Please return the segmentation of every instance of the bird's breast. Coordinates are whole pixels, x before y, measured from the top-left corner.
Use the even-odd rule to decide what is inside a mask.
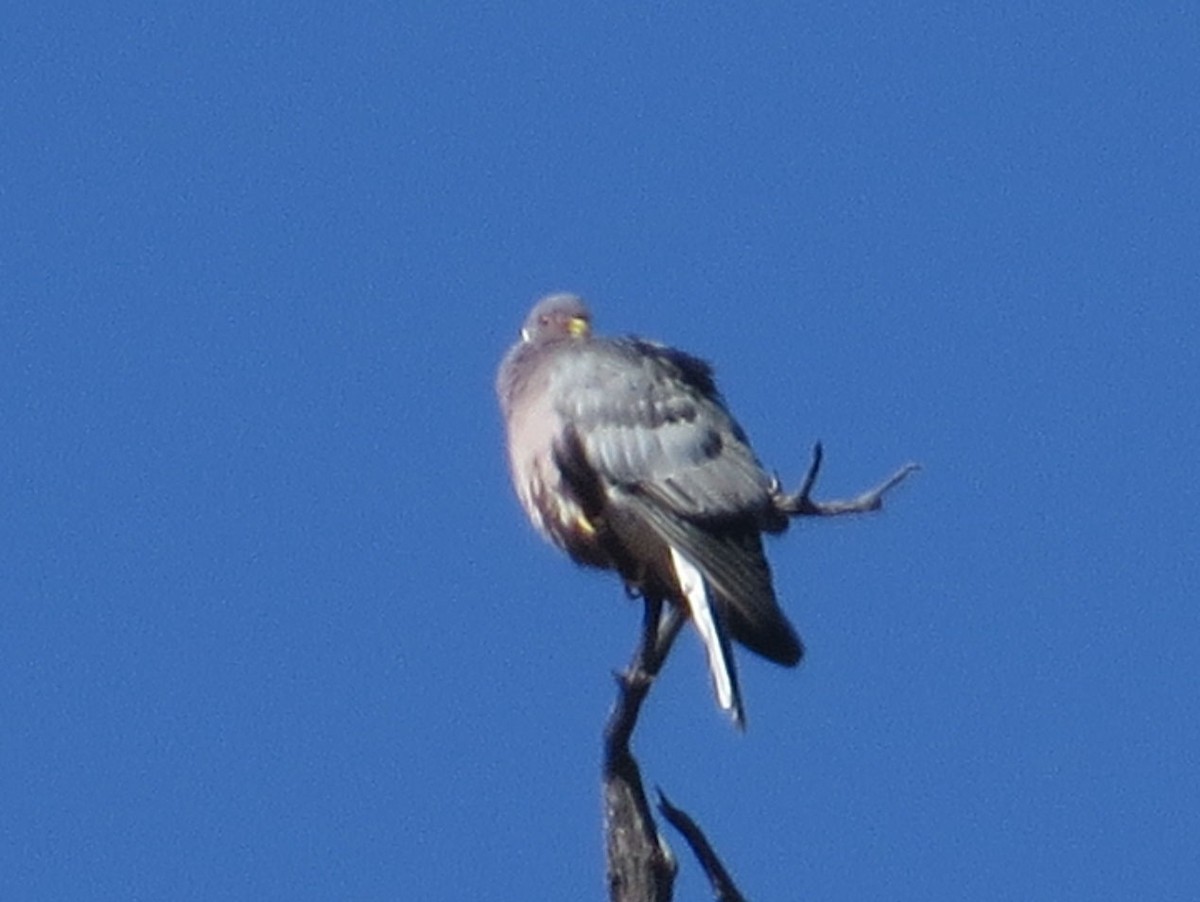
[[[550,405],[531,397],[530,403],[514,405],[509,424],[509,448],[510,468],[515,491],[532,524],[543,537],[566,552],[579,563],[604,568],[612,566],[598,535],[599,526],[589,518],[567,484],[555,458],[555,443],[561,430],[560,417]]]

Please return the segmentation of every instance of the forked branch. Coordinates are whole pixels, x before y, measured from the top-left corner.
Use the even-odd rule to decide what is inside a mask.
[[[823,446],[818,441],[814,447],[810,467],[799,489],[793,493],[783,493],[776,479],[773,493],[775,509],[788,516],[831,516],[872,512],[881,509],[884,495],[921,466],[915,463],[907,463],[876,487],[848,500],[815,501],[811,496],[823,459]]]

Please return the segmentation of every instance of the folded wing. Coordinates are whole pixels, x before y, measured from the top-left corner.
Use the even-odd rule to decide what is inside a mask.
[[[613,509],[613,522],[636,522],[696,568],[713,591],[717,613],[734,638],[756,652],[785,666],[798,663],[803,646],[777,605],[759,533],[780,527],[771,502],[772,480],[757,461],[739,425],[731,418],[714,387],[710,368],[697,358],[644,341],[621,340],[589,343],[586,353],[564,359],[552,382],[565,389],[554,394],[562,429],[558,451],[563,472],[584,493],[603,492],[603,503]]]

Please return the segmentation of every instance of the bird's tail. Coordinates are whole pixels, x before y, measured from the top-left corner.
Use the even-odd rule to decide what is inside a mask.
[[[745,718],[732,649],[721,614],[711,602],[710,590],[702,573],[689,559],[672,546],[670,550],[672,563],[682,596],[686,600],[692,620],[704,645],[715,693],[719,706],[729,714],[737,727],[744,728]]]
[[[718,606],[731,637],[757,654],[782,666],[795,666],[802,659],[804,652],[803,644],[778,604],[772,583],[770,569],[763,552],[761,537],[755,531],[729,532],[708,539],[699,558],[703,563],[703,572],[718,601]]]

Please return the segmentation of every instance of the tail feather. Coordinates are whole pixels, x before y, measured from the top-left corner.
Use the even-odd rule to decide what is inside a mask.
[[[701,571],[673,545],[670,550],[672,564],[682,594],[688,605],[692,620],[704,644],[718,705],[729,713],[735,724],[744,727],[744,713],[732,650],[719,611],[710,603],[709,590]]]
[[[724,623],[732,637],[755,653],[784,666],[795,666],[803,657],[803,645],[776,601],[769,568],[758,531],[752,527],[705,528],[673,515],[652,502],[631,493],[621,496],[622,504],[633,509],[671,549],[679,549],[700,571],[715,597],[715,605],[723,615]]]
[[[780,607],[775,595],[768,563],[763,552],[761,537],[756,532],[728,533],[714,542],[711,552],[700,559],[705,573],[719,599],[730,634],[739,642],[755,653],[783,666],[796,666],[804,655],[803,644]]]

